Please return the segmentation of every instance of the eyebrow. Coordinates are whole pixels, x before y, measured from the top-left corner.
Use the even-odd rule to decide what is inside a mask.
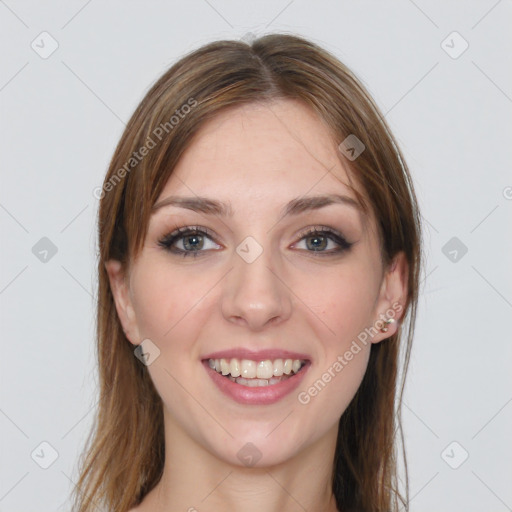
[[[233,211],[230,203],[228,203],[204,197],[169,196],[155,204],[152,208],[153,213],[162,208],[168,206],[174,206],[192,210],[200,213],[221,216],[233,216]],[[288,202],[282,210],[281,216],[293,215],[297,215],[306,211],[316,210],[334,204],[340,204],[352,207],[359,211],[362,210],[361,205],[354,199],[348,196],[339,194],[329,194],[327,195],[307,196],[294,199]]]

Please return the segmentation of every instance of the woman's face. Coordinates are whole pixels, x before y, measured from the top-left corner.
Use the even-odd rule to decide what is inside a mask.
[[[267,104],[254,104],[227,111],[206,124],[183,156],[155,204],[144,246],[125,279],[117,262],[106,263],[118,311],[129,340],[136,346],[144,340],[143,349],[150,354],[148,370],[164,405],[166,428],[178,430],[214,456],[232,464],[264,466],[284,462],[318,442],[335,439],[338,421],[358,389],[366,369],[371,346],[396,332],[396,322],[384,334],[379,330],[384,316],[399,319],[405,293],[403,258],[387,269],[382,266],[375,221],[364,213],[350,187],[346,167],[340,162],[337,146],[322,123],[309,109],[290,99]]]

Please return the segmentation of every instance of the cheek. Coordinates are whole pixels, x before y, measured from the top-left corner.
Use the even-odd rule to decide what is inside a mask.
[[[311,374],[299,392],[298,399],[300,403],[313,417],[321,419],[325,427],[339,419],[358,390],[367,368],[371,345],[364,331],[374,323],[375,306],[380,284],[378,272],[379,268],[368,254],[359,254],[357,258],[352,258],[335,271],[331,268],[328,272],[318,274],[304,283],[303,294],[309,289],[308,301],[320,321],[316,322],[318,329],[317,334],[322,342],[323,353],[318,365]],[[328,326],[328,331],[322,325]],[[311,286],[314,280],[315,286]]]
[[[195,341],[199,335],[204,318],[205,298],[212,287],[211,278],[203,274],[194,280],[187,272],[173,270],[161,262],[155,263],[146,261],[139,268],[132,281],[133,293],[132,301],[134,306],[137,324],[142,339],[150,339],[160,350],[159,356],[148,368],[152,380],[167,409],[173,411],[175,416],[184,425],[189,423],[186,417],[187,412],[194,408],[194,402],[189,393],[194,387],[187,379],[199,371],[197,348]]]
[[[300,295],[307,298],[305,302],[321,322],[317,322],[320,329],[318,333],[334,349],[341,350],[347,341],[351,340],[367,327],[373,323],[374,309],[379,287],[373,272],[364,264],[342,266],[337,272],[320,272],[302,283]]]
[[[189,274],[164,268],[160,265],[148,263],[140,266],[140,270],[134,278],[132,285],[134,290],[133,301],[138,328],[141,336],[151,339],[164,351],[174,351],[186,348],[186,339],[193,339],[193,330],[200,327],[197,321],[191,322],[191,319],[201,314],[201,303],[212,286],[210,279],[206,274],[199,279],[191,279]]]
[[[348,336],[326,347],[325,358],[318,363],[298,391],[296,397],[301,413],[301,424],[305,431],[315,432],[319,435],[336,425],[340,418],[345,412],[358,390],[366,372],[371,349],[371,344],[354,343],[352,338]]]
[[[358,279],[353,276],[339,279],[337,287],[331,287],[328,292],[317,296],[317,302],[323,302],[317,316],[323,321],[316,322],[317,332],[321,345],[319,360],[297,394],[298,401],[311,418],[316,418],[316,427],[313,421],[310,427],[322,431],[337,421],[347,408],[359,388],[366,371],[371,349],[371,345],[364,331],[372,322],[372,304],[370,300],[369,289],[373,290],[371,283],[363,279]],[[329,330],[322,328],[323,323],[328,326]],[[361,333],[366,337],[361,338]]]

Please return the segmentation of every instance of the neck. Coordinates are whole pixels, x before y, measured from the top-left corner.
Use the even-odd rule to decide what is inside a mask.
[[[229,463],[208,452],[169,418],[165,413],[165,449],[166,457],[163,475],[156,487],[147,496],[138,510],[165,511],[212,512],[220,510],[244,510],[244,512],[297,512],[305,510],[321,510],[325,512],[338,512],[332,490],[332,471],[337,432],[337,426],[326,435],[284,462],[269,467],[245,467]]]

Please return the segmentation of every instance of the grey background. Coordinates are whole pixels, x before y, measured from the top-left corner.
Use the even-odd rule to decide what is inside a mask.
[[[92,192],[101,182],[124,124],[149,87],[180,55],[208,41],[280,30],[305,35],[330,50],[358,74],[385,113],[412,170],[425,222],[425,269],[417,329],[405,399],[404,419],[413,511],[512,511],[512,444],[510,438],[512,419],[512,350],[510,327],[512,306],[511,239],[512,202],[511,143],[512,137],[511,2],[490,0],[459,2],[411,0],[381,2],[289,1],[236,2],[232,0],[152,1],[28,1],[0,0],[0,33],[2,62],[0,73],[2,185],[0,192],[1,257],[0,284],[2,339],[0,412],[0,508],[1,512],[69,510],[67,497],[77,477],[76,463],[92,421],[97,394],[93,346],[96,251],[95,223],[98,203]],[[39,55],[56,43],[40,32],[47,31],[59,46],[47,59]],[[41,467],[52,462],[53,449],[59,456],[46,470]],[[51,253],[46,236],[58,251]]]

